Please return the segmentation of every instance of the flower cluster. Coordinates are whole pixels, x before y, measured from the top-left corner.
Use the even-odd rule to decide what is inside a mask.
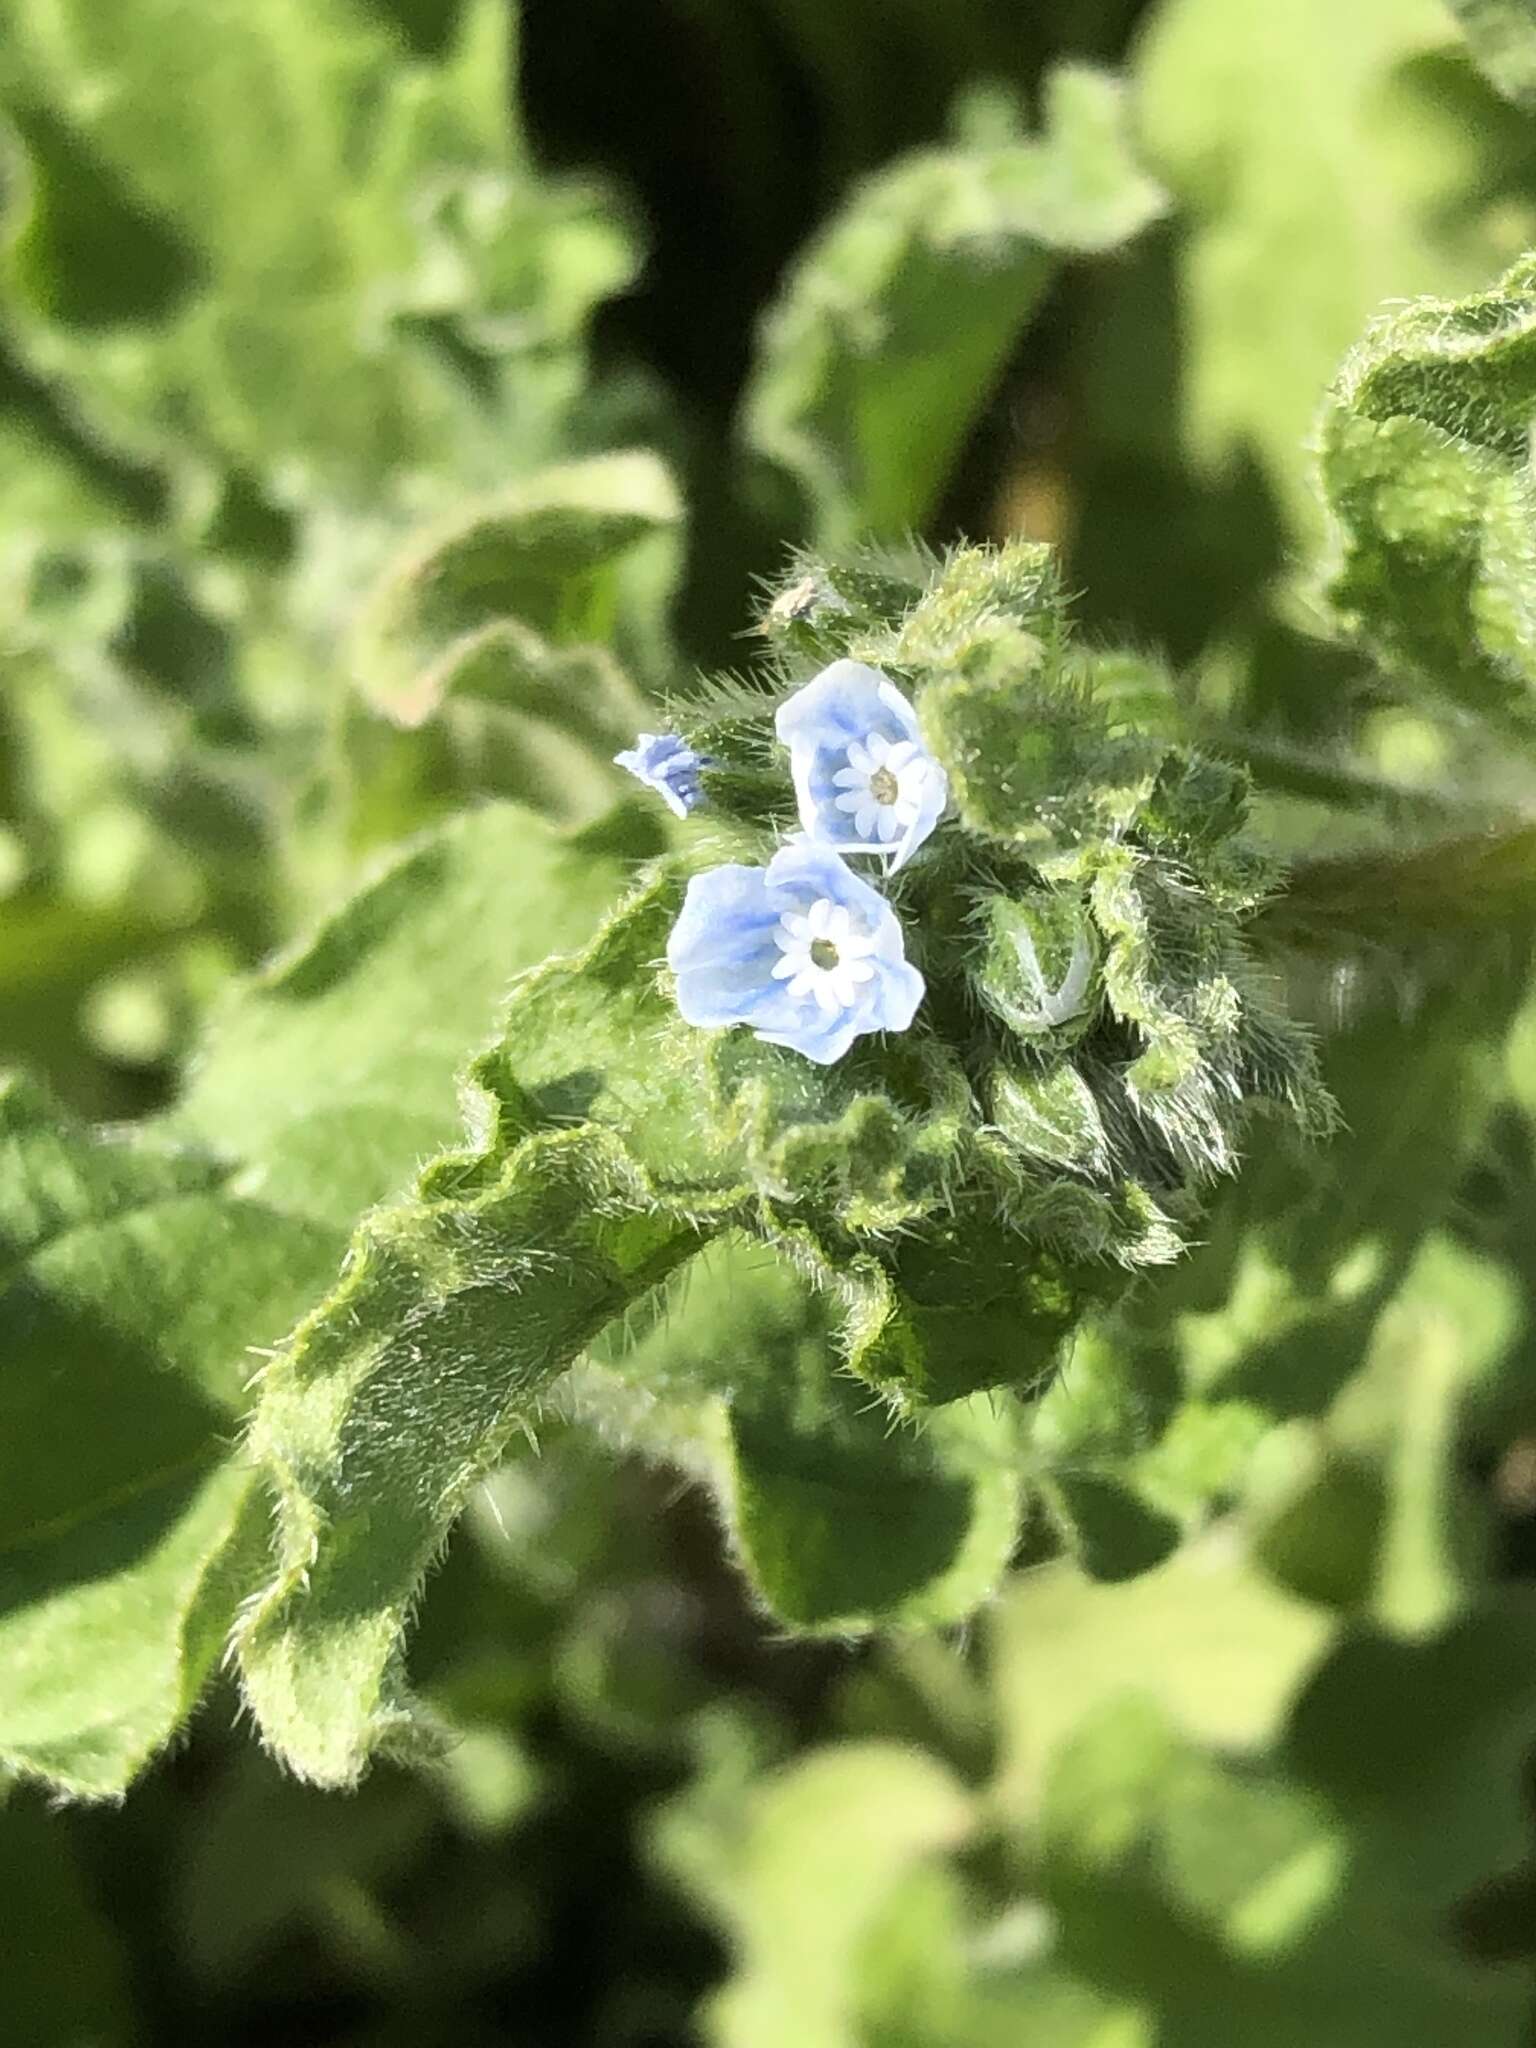
[[[845,1362],[902,1415],[998,1385],[1039,1388],[1070,1331],[1117,1300],[1132,1274],[1172,1261],[1198,1229],[1211,1185],[1235,1171],[1254,1116],[1267,1113],[1305,1135],[1325,1135],[1335,1119],[1308,1033],[1285,1014],[1253,928],[1280,875],[1247,833],[1248,773],[1185,742],[1176,682],[1158,661],[1081,642],[1049,547],[1021,539],[996,547],[866,549],[844,559],[798,558],[794,580],[759,613],[772,695],[754,678],[704,680],[667,736],[649,736],[623,760],[675,809],[694,812],[683,846],[657,865],[602,943],[600,1004],[629,986],[623,1048],[666,1090],[667,1118],[641,1135],[669,1188],[707,1194],[834,1292],[847,1309]],[[641,1073],[604,1100],[605,1117],[644,1119],[648,1079]],[[768,1043],[745,1064],[730,1055],[729,1031]]]
[[[688,1022],[707,1029],[750,1023],[759,1039],[789,1047],[817,1064],[833,1064],[863,1033],[907,1029],[925,992],[921,974],[906,960],[901,928],[887,900],[849,867],[847,856],[874,856],[890,874],[906,864],[938,825],[948,798],[946,775],[923,741],[913,707],[885,674],[854,660],[836,660],[780,706],[774,726],[785,748],[802,832],[761,868],[730,863],[693,877],[667,949],[680,1011]],[[678,737],[642,735],[637,748],[615,758],[683,816],[700,802],[703,758]]]

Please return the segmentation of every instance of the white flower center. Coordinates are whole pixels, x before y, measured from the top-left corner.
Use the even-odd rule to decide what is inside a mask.
[[[823,1013],[830,1016],[852,1007],[862,986],[874,977],[876,938],[857,924],[848,909],[827,899],[817,899],[806,913],[784,912],[773,934],[781,956],[772,969],[773,978],[787,981],[789,995],[797,999],[812,998]]]
[[[842,792],[835,800],[837,808],[851,816],[859,839],[881,847],[890,846],[918,820],[931,765],[918,744],[910,740],[890,741],[878,733],[871,733],[862,741],[853,741],[847,749],[847,766],[833,776],[834,785]]]

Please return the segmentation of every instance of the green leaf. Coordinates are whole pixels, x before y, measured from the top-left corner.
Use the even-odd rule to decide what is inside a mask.
[[[997,1792],[1006,1809],[1034,1818],[1045,1793],[1050,1759],[1081,1721],[1128,1692],[1145,1697],[1189,1737],[1227,1749],[1260,1749],[1277,1735],[1305,1679],[1321,1660],[1332,1633],[1332,1621],[1270,1585],[1252,1569],[1227,1531],[1214,1531],[1139,1578],[1123,1584],[1094,1584],[1065,1562],[1048,1565],[1018,1580],[999,1609],[994,1626],[993,1673],[1004,1748]]]
[[[1372,1330],[1364,1355],[1313,1438],[1267,1446],[1257,1484],[1271,1497],[1253,1504],[1268,1521],[1257,1546],[1262,1562],[1302,1595],[1369,1612],[1383,1630],[1421,1637],[1445,1626],[1475,1595],[1488,1532],[1457,1468],[1461,1430],[1481,1387],[1510,1346],[1520,1322],[1512,1281],[1504,1269],[1436,1235],[1427,1240]]]
[[[1049,1765],[1043,1812],[1043,1891],[1059,1925],[1058,1958],[1097,1989],[1141,2010],[1157,2036],[1212,2048],[1234,2036],[1280,2048],[1304,2025],[1318,2039],[1381,2044],[1485,2040],[1514,2048],[1524,2037],[1529,1992],[1525,1971],[1496,1967],[1459,1938],[1469,1907],[1528,1847],[1528,1825],[1516,1798],[1531,1703],[1529,1602],[1509,1599],[1435,1641],[1410,1648],[1363,1637],[1344,1640],[1311,1676],[1282,1737],[1263,1755],[1233,1759],[1189,1740],[1168,1717],[1128,1692],[1086,1716]]]
[[[682,513],[672,481],[656,456],[636,451],[593,458],[537,473],[496,499],[455,514],[450,524],[413,542],[408,553],[387,572],[358,622],[352,659],[360,685],[372,703],[405,726],[423,723],[455,691],[516,703],[529,700],[527,627],[563,643],[607,638],[614,626],[617,564],[638,542],[675,532]],[[599,746],[615,731],[614,714],[605,707],[576,704],[567,717],[573,727],[593,718]],[[536,703],[549,713],[550,691],[534,683]]]
[[[1529,1823],[1518,1794],[1531,1713],[1531,1601],[1519,1594],[1488,1601],[1453,1629],[1412,1645],[1349,1632],[1266,1586],[1227,1527],[1131,1587],[1095,1588],[1061,1565],[1021,1578],[1000,1614],[991,1663],[1003,1764],[981,1807],[996,1832],[983,1852],[967,1830],[906,1847],[877,1835],[887,1874],[878,1896],[857,1867],[842,1785],[886,1777],[888,1817],[919,1797],[876,1757],[933,1763],[898,1720],[903,1744],[842,1743],[774,1772],[711,1727],[700,1782],[661,1815],[657,1850],[734,1937],[737,1973],[706,2009],[712,2039],[727,2048],[792,2036],[843,2048],[868,2040],[1004,2048],[1024,2038],[1134,2048],[1164,2040],[1215,2048],[1234,2036],[1282,2048],[1303,2024],[1318,2041],[1423,2047],[1466,2038],[1517,2048],[1528,2008],[1528,1971],[1492,1961],[1466,1938],[1503,1891],[1512,1910],[1527,1896]]]
[[[29,210],[9,249],[12,277],[20,296],[52,321],[92,330],[163,315],[197,284],[198,265],[194,253],[175,231],[126,195],[85,144],[44,106],[23,104],[11,109],[11,119],[24,147],[29,174]]]
[[[614,765],[614,755],[657,717],[617,663],[601,648],[558,649],[509,619],[473,640],[445,677],[443,694],[422,726],[402,726],[357,702],[346,713],[348,830],[354,845],[393,841],[407,828],[483,801],[489,796],[517,801],[557,825],[588,824],[635,787]]]
[[[133,445],[160,444],[179,462],[207,461],[264,482],[286,464],[306,489],[319,481],[374,498],[381,479],[437,469],[486,489],[500,473],[549,458],[555,427],[582,383],[584,330],[594,304],[634,274],[631,235],[589,184],[541,180],[527,166],[513,123],[511,16],[496,0],[474,0],[442,61],[412,61],[379,21],[349,0],[277,0],[241,16],[215,16],[188,0],[140,0],[120,10],[69,0],[45,14],[8,0],[0,102],[13,110],[35,169],[31,206],[19,225],[19,299],[28,351],[46,373],[66,379]],[[130,352],[103,350],[67,320],[116,318],[153,311]],[[104,254],[94,286],[75,278],[82,233],[99,239],[101,211],[129,231]]]
[[[1018,1538],[1020,1483],[1006,1410],[979,1397],[947,1406],[908,1441],[894,1436],[880,1404],[827,1377],[824,1362],[815,1405],[802,1399],[797,1409],[734,1407],[730,1418],[734,1457],[733,1528],[741,1560],[772,1613],[796,1629],[849,1635],[880,1626],[940,1626],[965,1619],[994,1591]]]
[[[1321,422],[1321,479],[1334,530],[1326,593],[1343,624],[1382,664],[1483,713],[1528,721],[1536,667],[1536,615],[1530,595],[1536,563],[1526,429],[1536,395],[1536,268],[1525,261],[1490,291],[1456,303],[1426,300],[1381,318],[1344,365]]]
[[[1363,852],[1297,863],[1284,896],[1264,908],[1261,937],[1301,956],[1313,955],[1342,966],[1351,962],[1368,999],[1375,996],[1369,976],[1361,971],[1376,957],[1423,982],[1446,981],[1448,966],[1465,974],[1488,969],[1488,940],[1498,932],[1506,944],[1528,931],[1532,885],[1536,880],[1536,830],[1525,823],[1498,821],[1476,832],[1427,839],[1406,849]],[[1473,948],[1454,944],[1471,936]]]
[[[858,2039],[859,1959],[906,1874],[965,1840],[973,1824],[970,1800],[940,1764],[914,1749],[872,1741],[826,1749],[746,1787],[746,1797],[713,1798],[707,1780],[698,1795],[686,1795],[663,1814],[656,1837],[660,1854],[726,1925],[740,1958],[736,1976],[706,2008],[711,2038],[721,2048],[776,2048],[789,2040],[808,2048],[845,2048]]]
[[[1181,1531],[1176,1519],[1136,1497],[1119,1478],[1089,1471],[1063,1470],[1047,1483],[1047,1493],[1064,1525],[1067,1544],[1084,1571],[1094,1580],[1111,1582],[1135,1577],[1159,1564],[1177,1548]]]
[[[1089,1430],[1080,1456],[1181,1517],[1243,1504],[1261,1566],[1312,1604],[1371,1614],[1407,1630],[1434,1625],[1470,1596],[1488,1525],[1464,1472],[1466,1434],[1489,1399],[1493,1371],[1507,1350],[1512,1308],[1501,1274],[1431,1236],[1476,1158],[1498,1090],[1504,1035],[1525,981],[1518,955],[1483,945],[1476,965],[1403,1010],[1399,1001],[1369,1009],[1325,1044],[1325,1066],[1347,1135],[1325,1150],[1276,1144],[1249,1161],[1237,1186],[1209,1212],[1204,1246],[1135,1295],[1044,1404],[1037,1426],[1057,1417],[1071,1391],[1124,1381],[1132,1400],[1101,1443]]]
[[[191,1813],[175,1883],[174,1929],[177,1946],[194,1978],[213,1983],[237,1983],[286,1935],[344,1921],[354,1900],[369,1901],[372,1888],[403,1871],[420,1851],[437,1817],[425,1786],[400,1776],[374,1781],[353,1801],[329,1800],[279,1774],[269,1760],[248,1752],[237,1755],[201,1795]],[[407,1960],[403,1954],[381,1958],[386,1970]]]
[[[1310,1679],[1292,1714],[1282,1751],[1293,1776],[1317,1788],[1356,1836],[1354,1866],[1362,1885],[1376,1891],[1395,1913],[1449,1915],[1492,1873],[1504,1872],[1529,1851],[1529,1822],[1516,1787],[1522,1782],[1531,1709],[1536,1614],[1523,1587],[1487,1590],[1454,1624],[1408,1642],[1365,1630],[1346,1635]],[[1362,1706],[1368,1700],[1393,1700],[1394,1713],[1362,1721]]]
[[[1143,130],[1152,160],[1192,219],[1181,257],[1181,313],[1188,339],[1179,369],[1186,437],[1202,468],[1232,473],[1245,454],[1257,457],[1291,527],[1312,538],[1318,523],[1304,456],[1315,414],[1336,365],[1380,303],[1416,293],[1468,291],[1534,238],[1529,199],[1511,194],[1507,167],[1522,138],[1491,92],[1440,56],[1453,26],[1437,0],[1361,0],[1342,11],[1323,0],[1291,0],[1251,18],[1220,0],[1163,0],[1148,22],[1137,65]]]
[[[133,1137],[92,1138],[14,1083],[0,1101],[0,1305],[18,1341],[4,1382],[0,1530],[0,1758],[82,1796],[117,1793],[183,1721],[222,1646],[236,1605],[262,1578],[269,1508],[231,1447],[253,1369],[332,1284],[356,1213],[406,1183],[415,1164],[460,1128],[455,1076],[466,1055],[487,1033],[510,975],[550,946],[580,938],[619,884],[634,840],[622,820],[580,842],[564,841],[510,806],[464,815],[402,856],[301,946],[227,997],[181,1104],[160,1126]]]
[[[475,1110],[489,1138],[480,1155],[447,1156],[426,1171],[415,1200],[376,1211],[357,1233],[338,1290],[301,1325],[265,1377],[250,1444],[278,1498],[278,1575],[243,1619],[237,1643],[246,1692],[267,1740],[299,1775],[327,1784],[353,1783],[380,1741],[405,1746],[421,1738],[401,1677],[399,1638],[423,1577],[473,1484],[497,1461],[559,1372],[609,1323],[699,1247],[699,1231],[665,1212],[621,1148],[593,1128],[538,1133],[508,1148],[491,1098]]]
[[[229,1192],[222,1172],[204,1160],[129,1139],[95,1139],[71,1126],[36,1092],[11,1082],[0,1097],[0,1317],[11,1337],[0,1412],[0,1763],[80,1797],[115,1796],[185,1719],[220,1651],[237,1601],[256,1583],[267,1514],[230,1445],[253,1351],[280,1338],[335,1256],[329,1232]]]
[[[580,1412],[618,1442],[676,1460],[712,1488],[738,1565],[773,1618],[799,1631],[853,1634],[879,1627],[928,1627],[964,1619],[994,1590],[1018,1538],[1019,1498],[1017,1427],[1007,1395],[958,1403],[901,1428],[844,1367],[832,1304],[765,1248],[740,1241],[713,1246],[696,1259],[657,1311],[655,1327],[598,1347],[605,1370],[578,1377]]]
[[[215,1012],[168,1130],[205,1145],[257,1172],[264,1197],[344,1234],[363,1209],[404,1187],[417,1163],[454,1139],[460,1127],[456,1081],[468,1055],[489,1037],[505,993],[518,973],[583,940],[620,889],[630,862],[660,849],[660,836],[647,811],[626,811],[587,834],[565,839],[516,805],[486,805],[452,818],[397,856],[305,940],[232,990]]]
[[[1458,19],[1478,65],[1500,91],[1526,109],[1536,106],[1536,9],[1531,0],[1448,0],[1448,5]]]
[[[845,545],[862,532],[895,539],[926,519],[1016,336],[1035,310],[1065,255],[1111,250],[1144,227],[1162,209],[1161,193],[1137,167],[1125,140],[1119,92],[1110,78],[1082,68],[1063,68],[1048,82],[1046,134],[1038,141],[973,142],[912,157],[865,182],[799,260],[762,325],[759,360],[744,401],[743,430],[749,445],[796,476],[813,502],[816,536],[825,545]]]

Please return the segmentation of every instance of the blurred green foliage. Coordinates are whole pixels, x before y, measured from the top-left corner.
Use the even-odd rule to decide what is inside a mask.
[[[1258,14],[1217,1],[658,0],[512,8],[508,0],[0,0],[0,1066],[0,1474],[0,2038],[25,2048],[176,2042],[652,2048],[1195,2048],[1529,2043],[1535,2006],[1536,1057],[1531,408],[1536,18],[1523,0],[1278,0]],[[881,1340],[874,1293],[828,1298],[731,1229],[692,1267],[699,1218],[629,1216],[634,1159],[589,1135],[624,1123],[622,1048],[650,1026],[612,962],[656,943],[655,902],[588,943],[636,868],[682,836],[623,788],[609,757],[662,706],[717,705],[696,672],[751,660],[749,590],[799,549],[907,536],[1053,542],[1095,689],[1130,722],[1245,771],[1264,854],[1296,866],[1252,926],[1265,971],[1314,1033],[1343,1129],[1325,1146],[1262,1124],[1184,1257],[1152,1268],[1079,1334],[1038,1399],[976,1393],[899,1426],[836,1361],[840,1319]],[[1061,1081],[999,1094],[995,1122],[1062,1169],[1081,1166],[1083,1102]],[[306,1786],[249,1740],[224,1652],[238,1623],[246,1704],[297,1770],[353,1791]],[[1236,781],[1139,794],[1170,833]],[[593,1074],[582,1102],[545,1048],[579,1029]],[[685,1127],[651,1107],[643,1167],[666,1168]],[[759,1128],[753,1172],[823,1171]],[[927,1072],[919,1166],[954,1108]],[[988,1341],[1016,1343],[969,1245]]]

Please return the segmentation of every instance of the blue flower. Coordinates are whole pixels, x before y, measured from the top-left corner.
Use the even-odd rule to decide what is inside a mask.
[[[614,761],[663,798],[676,817],[685,818],[703,799],[699,776],[706,761],[676,734],[638,734],[636,747],[616,754]]]
[[[914,708],[890,680],[877,670],[844,658],[826,668],[779,708],[776,719],[777,736],[790,749],[791,769],[802,827],[812,839],[847,852],[872,852],[888,858],[891,873],[902,866],[935,828],[948,799],[946,772],[924,746]]]
[[[789,1047],[822,1066],[838,1061],[861,1033],[908,1028],[925,991],[922,975],[905,960],[901,927],[887,902],[826,847],[804,842],[783,847],[764,869],[730,863],[692,878],[668,944],[667,959],[676,977],[676,1000],[684,1020],[707,1029],[750,1023],[759,1039]]]

